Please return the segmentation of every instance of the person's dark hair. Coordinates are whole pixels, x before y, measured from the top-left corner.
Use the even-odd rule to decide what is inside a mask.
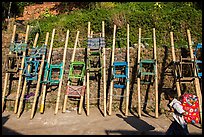
[[[172,89],[168,90],[167,90],[164,92],[166,100],[167,99],[169,99],[169,97],[172,98],[177,98],[177,94],[176,90]]]

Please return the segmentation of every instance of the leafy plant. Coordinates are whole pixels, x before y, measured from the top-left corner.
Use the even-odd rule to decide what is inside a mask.
[[[48,11],[43,15],[44,17],[38,20],[40,25],[41,31],[42,36],[44,37],[46,32],[52,32],[52,29],[55,28],[61,30],[65,33],[68,28],[72,36],[75,37],[76,35],[76,31],[79,30],[80,32],[80,37],[87,38],[87,30],[88,22],[91,21],[91,30],[95,32],[101,32],[101,22],[105,20],[105,25],[106,47],[112,47],[113,27],[115,23],[117,26],[117,37],[126,37],[126,24],[129,23],[130,27],[130,41],[132,44],[138,42],[138,29],[141,28],[142,30],[142,36],[147,37],[152,37],[152,28],[155,28],[156,32],[156,36],[157,46],[165,44],[169,45],[170,41],[170,31],[174,32],[175,45],[186,45],[187,39],[186,30],[190,28],[192,39],[196,42],[202,42],[202,12],[199,8],[195,8],[195,4],[187,2],[157,2],[159,3],[151,2],[117,2],[99,3],[95,2],[90,4],[95,4],[95,6],[92,6],[88,9],[81,9],[72,11],[68,14],[63,14],[56,16],[52,16]],[[121,46],[124,47],[126,46],[125,42],[121,41]],[[74,40],[69,42],[70,46],[74,44]],[[64,46],[64,44],[59,44],[55,47],[60,47]],[[35,24],[36,20],[29,23],[31,24]],[[152,43],[152,40],[149,40],[149,43]],[[84,48],[87,45],[83,45]]]

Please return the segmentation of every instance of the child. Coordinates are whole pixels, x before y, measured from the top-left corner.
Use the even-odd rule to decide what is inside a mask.
[[[174,113],[173,114],[174,121],[172,123],[166,133],[166,135],[189,135],[189,133],[188,129],[187,124],[184,119],[183,115],[185,115],[185,111],[183,110],[183,106],[182,106],[180,101],[175,98],[173,92],[175,91],[173,90],[167,92],[167,99],[168,97],[170,104],[169,102],[169,106]]]

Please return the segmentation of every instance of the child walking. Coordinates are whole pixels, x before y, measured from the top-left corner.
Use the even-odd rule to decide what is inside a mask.
[[[186,113],[183,109],[183,105],[182,107],[181,102],[174,97],[175,95],[173,94],[174,90],[172,92],[172,90],[167,92],[167,98],[168,98],[170,103],[169,104],[170,109],[174,111],[173,116],[174,120],[168,129],[166,133],[166,135],[189,135],[189,133],[188,129],[187,124],[184,119],[184,117],[183,117]]]

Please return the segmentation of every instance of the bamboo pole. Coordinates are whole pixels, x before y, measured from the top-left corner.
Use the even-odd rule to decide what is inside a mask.
[[[63,78],[64,69],[65,65],[66,57],[67,48],[69,36],[69,30],[67,30],[66,40],[65,45],[63,57],[63,61],[62,72],[62,76],[60,80],[58,92],[57,97],[56,106],[55,110],[55,114],[57,114],[58,110],[59,103],[61,90],[62,86]]]
[[[73,62],[75,58],[76,49],[78,40],[79,34],[80,31],[77,31],[77,34],[75,42],[74,49],[71,61]]]
[[[140,119],[141,115],[141,99],[140,95],[141,97],[140,92],[140,76],[137,76],[137,82],[138,96],[138,116]],[[138,47],[138,54],[137,69],[138,73],[139,71],[140,65],[139,67],[140,63],[140,54],[141,50],[140,52],[141,48],[141,28],[139,28],[139,32]]]
[[[7,85],[9,73],[6,72],[5,77],[4,83],[4,87],[2,97],[2,111],[3,113],[3,109],[5,102],[5,98]],[[13,30],[11,42],[11,44],[14,43],[15,36],[16,30],[16,25],[14,25]],[[9,54],[11,54],[11,51],[9,51]]]
[[[82,112],[82,107],[84,95],[81,95],[80,98],[79,105],[79,109],[78,114],[81,114]],[[85,82],[86,77],[84,76],[83,86],[87,85],[86,84],[86,80]],[[78,40],[77,39],[77,41],[78,41]]]
[[[24,62],[26,54],[26,50],[25,52],[24,50],[22,59],[21,64],[21,68],[19,74],[19,78],[17,92],[15,104],[14,111],[14,113],[17,113],[17,109],[20,96],[20,89],[22,77],[23,70],[24,66]],[[28,38],[29,29],[29,25],[27,25],[26,35],[25,39],[25,43],[27,44]]]
[[[172,50],[172,54],[173,62],[175,63],[176,59],[175,54],[174,43],[173,36],[173,32],[170,32],[171,46]],[[177,79],[176,77],[176,86],[178,97],[182,96],[181,95],[180,85],[178,80]],[[175,67],[176,64],[174,64],[174,72],[177,77],[176,65]]]
[[[155,117],[158,118],[158,81],[157,77],[158,79],[157,72],[157,63],[156,48],[156,39],[155,28],[153,28],[153,40],[154,44],[153,42],[154,46],[154,53],[155,67],[156,67],[155,70],[155,102],[156,100],[155,107]]]
[[[84,95],[82,95],[80,96],[79,109],[79,114],[83,113],[82,112],[82,107]],[[84,76],[83,86],[87,85],[86,84],[86,80],[85,82],[86,76]]]
[[[125,114],[127,117],[128,113],[129,99],[129,82],[130,84],[129,79],[129,59],[130,61],[129,52],[129,24],[127,24],[127,56],[128,70],[127,86],[126,87],[126,109]]]
[[[90,90],[89,79],[89,72],[90,71],[86,71],[86,79],[87,83],[86,94],[87,100],[86,98],[87,103],[86,101],[87,116],[89,116],[89,102],[90,104],[89,99]],[[88,22],[88,38],[92,38],[93,32],[92,30],[91,32],[90,26],[90,22]],[[87,50],[87,54],[88,56],[90,50],[88,47]],[[87,66],[86,64],[86,69],[88,70],[88,63],[90,62],[86,62]]]
[[[104,93],[104,116],[106,116],[107,115],[106,110],[106,58],[105,53],[106,55],[105,51],[106,53],[106,49],[104,46],[103,51],[103,79]],[[102,23],[102,36],[105,40],[105,25],[103,20]]]
[[[47,85],[45,84],[43,84],[42,87],[43,88],[41,101],[40,112],[41,113],[45,112],[44,111],[45,99],[46,93],[46,89]],[[53,29],[51,41],[49,53],[47,62],[48,64],[48,68],[50,63],[51,57],[53,44],[55,32],[55,29]],[[46,73],[45,71],[46,75],[45,80],[47,80],[48,74],[48,70]]]
[[[80,31],[77,31],[77,35],[76,36],[74,48],[71,60],[71,62],[73,62],[75,57],[76,48],[78,40],[79,34]],[[68,97],[69,96],[65,94],[64,101],[63,108],[62,112],[64,113],[66,110],[66,105]],[[71,83],[68,81],[67,85],[68,85]]]
[[[116,32],[116,25],[114,25],[113,38],[112,50],[111,65],[111,74],[113,74],[113,64],[114,60],[115,46]],[[112,101],[113,87],[113,79],[111,79],[110,87],[109,102],[109,113],[107,114],[111,115],[112,111]]]
[[[197,97],[198,95],[199,103],[200,117],[201,123],[202,125],[202,96],[200,86],[199,80],[197,76],[196,70],[194,70],[195,80],[194,78],[194,83],[196,91]],[[187,30],[188,42],[189,47],[190,51],[190,57],[193,58],[194,58],[193,52],[192,45],[191,37],[190,30]]]
[[[87,106],[86,104],[87,108],[87,116],[89,116],[89,105],[90,101],[89,103],[90,95],[89,97],[90,91],[89,80],[89,76],[90,76],[88,71],[87,70],[86,76],[87,86],[86,90],[87,104],[86,102]],[[89,53],[89,49],[87,47],[87,55]],[[88,70],[88,61],[87,63],[87,66],[86,66]]]
[[[18,108],[18,104],[20,96],[20,90],[22,78],[23,69],[24,67],[24,63],[26,54],[26,50],[25,52],[24,50],[23,55],[21,62],[21,68],[19,74],[19,78],[17,91],[16,98],[15,102],[14,113],[17,113]],[[27,45],[28,37],[29,29],[29,25],[27,25],[26,33],[25,42]]]
[[[40,83],[41,79],[44,66],[45,60],[45,56],[47,55],[43,55],[42,58],[40,69],[38,76],[38,79],[35,93],[33,105],[32,106],[31,115],[30,119],[32,119],[34,115],[34,112],[36,105],[37,98],[39,93]],[[45,41],[45,45],[47,45],[48,44],[49,32],[47,32]]]
[[[27,83],[26,78],[24,80],[22,94],[20,100],[19,108],[18,109],[17,118],[20,118],[21,111],[23,103],[24,97],[26,90]],[[37,33],[34,41],[33,47],[35,48],[36,46],[39,35],[39,33]],[[28,69],[27,67],[29,73],[30,69],[30,66],[28,63]],[[29,61],[32,61],[32,59],[31,57]]]

